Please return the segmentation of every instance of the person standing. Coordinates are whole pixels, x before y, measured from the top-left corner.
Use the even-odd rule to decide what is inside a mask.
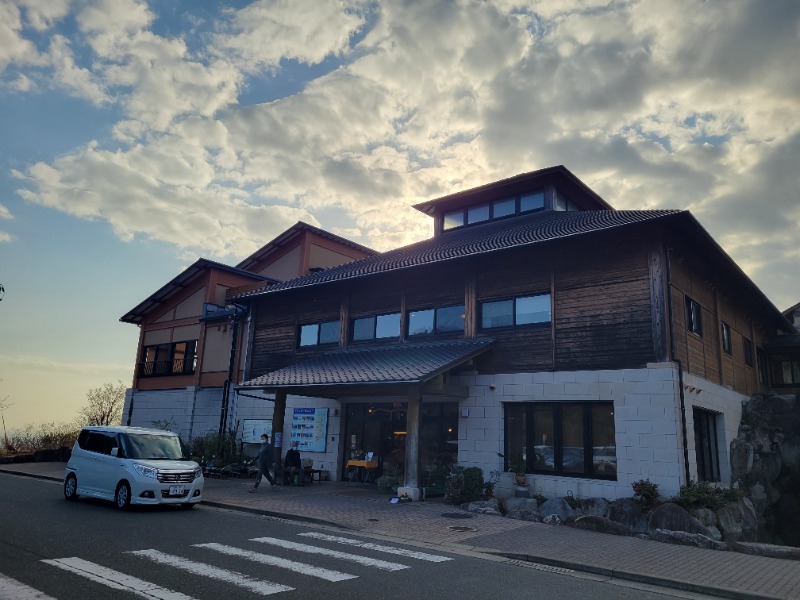
[[[266,433],[261,435],[261,445],[257,459],[259,468],[254,485],[248,492],[255,493],[261,481],[262,476],[266,477],[273,488],[276,484],[270,473],[270,467],[273,463],[274,457],[274,450],[272,445],[269,441],[269,437]]]

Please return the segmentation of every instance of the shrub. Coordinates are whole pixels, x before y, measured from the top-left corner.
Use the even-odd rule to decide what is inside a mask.
[[[462,504],[486,498],[485,492],[486,488],[483,477],[483,473],[481,469],[477,467],[467,467],[457,466],[451,469],[451,473],[445,481],[445,502],[452,504]]]
[[[4,442],[6,452],[10,454],[29,454],[38,450],[57,449],[61,447],[72,448],[78,435],[79,429],[75,424],[68,424],[46,423],[36,426],[31,424],[27,425],[21,430],[13,432]]]
[[[678,495],[669,500],[680,506],[688,511],[701,508],[706,508],[716,511],[723,507],[729,503],[738,501],[739,495],[736,491],[728,488],[714,486],[708,482],[696,482],[690,481],[688,485],[681,487]]]
[[[645,508],[651,508],[656,504],[658,497],[658,485],[649,481],[649,478],[632,482],[632,488],[640,503]]]

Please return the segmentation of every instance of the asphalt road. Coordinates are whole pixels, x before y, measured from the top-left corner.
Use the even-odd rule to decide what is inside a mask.
[[[159,598],[165,600],[245,599],[280,593],[280,598],[371,600],[378,598],[497,598],[654,600],[675,597],[698,597],[670,590],[621,585],[601,578],[533,568],[508,561],[447,553],[385,540],[375,540],[340,530],[300,524],[200,505],[190,512],[173,507],[136,509],[121,513],[109,503],[83,499],[71,503],[63,499],[60,486],[54,482],[0,474],[0,600],[55,599]]]

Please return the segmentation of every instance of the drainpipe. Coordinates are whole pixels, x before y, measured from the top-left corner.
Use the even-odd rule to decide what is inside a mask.
[[[235,375],[235,361],[237,353],[238,332],[239,318],[243,309],[240,305],[233,304],[232,326],[233,330],[229,362],[229,366],[228,377],[224,384],[219,429],[219,435],[222,437],[225,433],[228,417],[230,391]]]
[[[683,381],[683,371],[682,364],[676,356],[674,331],[673,308],[671,289],[671,272],[670,249],[665,243],[664,248],[666,263],[667,287],[667,300],[669,327],[670,343],[670,360],[676,364],[678,368],[678,378],[681,419],[683,442],[683,450],[685,481],[687,485],[690,481],[690,470],[687,437],[687,429],[685,399]]]

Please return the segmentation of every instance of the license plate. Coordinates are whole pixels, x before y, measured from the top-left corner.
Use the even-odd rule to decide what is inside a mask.
[[[170,496],[182,496],[184,493],[184,486],[178,485],[172,485],[170,486],[169,487],[169,492],[168,492]]]

